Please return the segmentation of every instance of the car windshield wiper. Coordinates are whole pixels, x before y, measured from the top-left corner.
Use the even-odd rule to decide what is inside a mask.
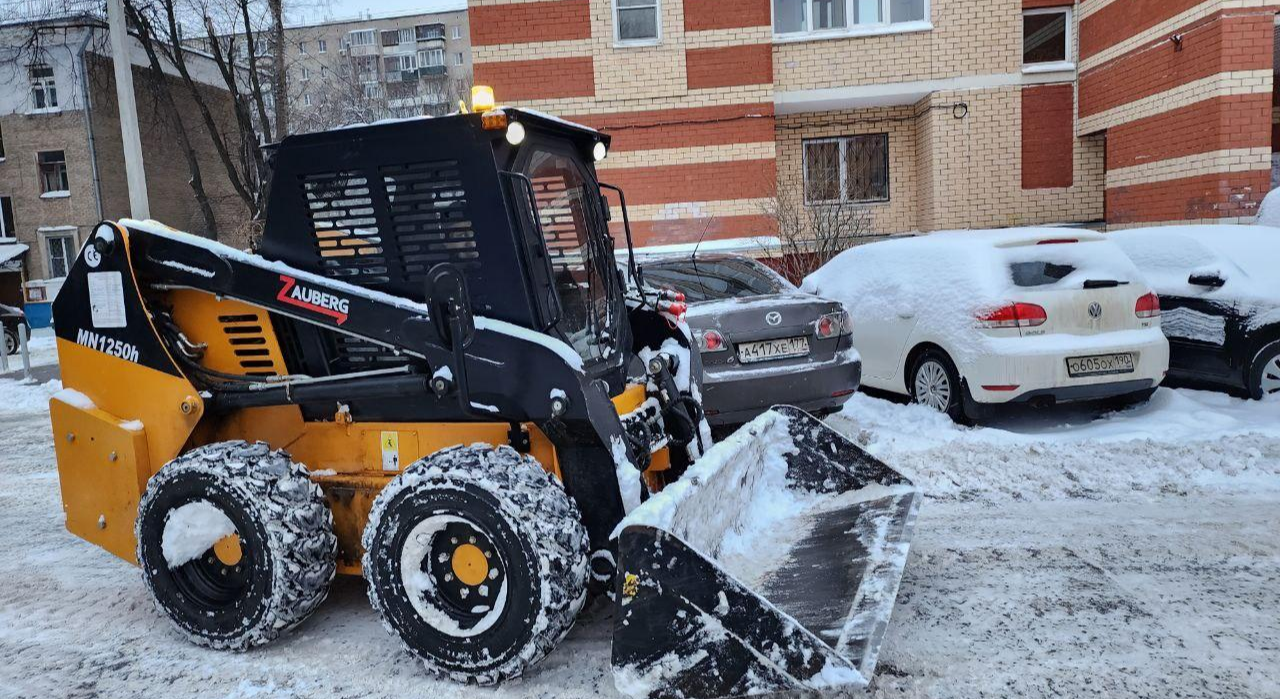
[[[1084,281],[1083,286],[1084,289],[1089,289],[1112,288],[1130,284],[1130,281],[1125,281],[1101,279],[1089,279]]]

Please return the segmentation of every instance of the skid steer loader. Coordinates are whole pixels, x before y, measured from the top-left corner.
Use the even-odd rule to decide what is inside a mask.
[[[519,676],[567,635],[591,588],[616,600],[613,658],[617,688],[634,696],[713,697],[792,689],[866,685],[897,592],[920,495],[909,481],[800,410],[779,407],[712,447],[699,404],[698,366],[677,295],[630,284],[615,266],[608,192],[622,213],[619,235],[632,242],[623,192],[598,181],[594,163],[608,155],[608,135],[529,110],[489,108],[480,112],[397,121],[285,138],[274,150],[265,232],[251,254],[150,221],[103,222],[82,248],[53,307],[64,388],[50,404],[68,530],[138,566],[159,610],[193,643],[246,651],[298,625],[323,601],[335,573],[364,576],[372,605],[384,623],[437,676],[488,685]]]

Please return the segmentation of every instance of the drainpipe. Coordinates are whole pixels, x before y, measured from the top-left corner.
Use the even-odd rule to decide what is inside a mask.
[[[85,56],[88,46],[94,35],[94,28],[86,29],[86,35],[76,52],[75,59],[80,79],[88,147],[98,219],[102,221],[105,217],[105,212],[102,196],[94,132],[92,122],[92,111],[88,72],[85,60]]]

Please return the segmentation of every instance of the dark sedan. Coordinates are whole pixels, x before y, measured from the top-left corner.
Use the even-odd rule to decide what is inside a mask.
[[[1129,255],[1161,299],[1162,328],[1170,343],[1170,383],[1188,386],[1224,389],[1257,398],[1280,393],[1280,266],[1280,229],[1258,226],[1206,225],[1157,227],[1120,231],[1109,234]]]
[[[19,342],[18,327],[23,326],[29,328],[24,312],[20,309],[6,305],[0,303],[0,323],[3,327],[3,338],[5,354],[12,356],[19,350]]]
[[[709,422],[714,426],[733,425],[748,421],[774,404],[789,404],[820,414],[837,411],[860,384],[861,361],[851,342],[851,325],[841,303],[802,292],[767,267],[751,258],[725,254],[703,254],[641,260],[644,280],[648,285],[683,292],[689,305],[686,318],[699,345],[703,368],[703,400]]]

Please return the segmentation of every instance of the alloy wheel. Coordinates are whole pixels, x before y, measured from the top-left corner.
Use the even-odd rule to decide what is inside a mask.
[[[927,405],[940,411],[946,411],[951,403],[952,388],[945,369],[939,362],[930,360],[923,363],[917,371],[915,379],[915,398],[917,402]]]
[[[1260,378],[1260,383],[1261,391],[1264,396],[1280,393],[1280,353],[1278,353],[1266,361],[1263,366]]]

